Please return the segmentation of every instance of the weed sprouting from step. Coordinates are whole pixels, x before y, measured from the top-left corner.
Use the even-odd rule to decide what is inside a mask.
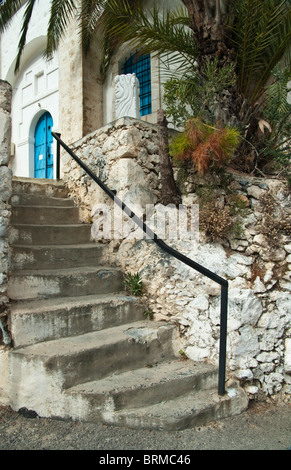
[[[133,274],[132,273],[128,273],[125,278],[125,286],[130,293],[135,296],[141,297],[143,295],[143,291],[144,287],[139,273]]]
[[[150,320],[153,320],[154,318],[154,313],[151,309],[147,309],[144,313],[144,317]]]

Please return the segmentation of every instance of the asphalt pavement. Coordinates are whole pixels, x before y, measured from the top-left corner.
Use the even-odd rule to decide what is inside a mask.
[[[276,403],[271,401],[263,402],[253,402],[247,411],[239,415],[205,426],[173,432],[129,429],[107,426],[101,424],[83,423],[36,417],[35,413],[17,413],[6,407],[0,407],[0,450],[92,450],[96,451],[97,464],[117,464],[130,468],[136,462],[145,466],[150,463],[162,465],[166,464],[193,464],[195,451],[206,450],[291,450],[291,399],[284,402]],[[153,455],[157,457],[148,457]]]

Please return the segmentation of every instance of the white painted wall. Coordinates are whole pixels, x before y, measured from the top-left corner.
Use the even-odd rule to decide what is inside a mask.
[[[54,130],[58,130],[59,124],[59,86],[58,57],[57,53],[51,61],[44,60],[43,54],[46,44],[46,34],[50,12],[50,0],[39,0],[35,5],[34,11],[29,26],[26,45],[21,60],[19,70],[15,75],[14,71],[17,54],[18,40],[21,29],[23,14],[26,7],[22,7],[13,19],[8,29],[2,34],[0,47],[1,61],[1,78],[9,82],[13,87],[12,108],[12,168],[14,176],[34,177],[34,133],[36,124],[42,113],[49,111],[54,121]],[[52,153],[56,154],[55,147]]]

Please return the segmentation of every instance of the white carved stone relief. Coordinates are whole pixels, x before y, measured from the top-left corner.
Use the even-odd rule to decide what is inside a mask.
[[[119,75],[115,77],[115,99],[116,119],[127,116],[134,118],[140,118],[140,110],[139,87],[139,82],[135,74],[128,74],[124,75]]]

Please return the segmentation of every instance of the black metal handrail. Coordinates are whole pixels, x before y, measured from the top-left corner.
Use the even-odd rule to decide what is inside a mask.
[[[213,281],[221,286],[220,324],[220,338],[219,361],[219,368],[218,391],[219,395],[225,395],[226,357],[227,329],[228,294],[228,281],[207,269],[169,246],[162,240],[140,219],[90,170],[61,139],[59,134],[52,132],[52,136],[56,139],[57,143],[62,146],[79,165],[99,186],[127,215],[130,218],[164,251]]]

